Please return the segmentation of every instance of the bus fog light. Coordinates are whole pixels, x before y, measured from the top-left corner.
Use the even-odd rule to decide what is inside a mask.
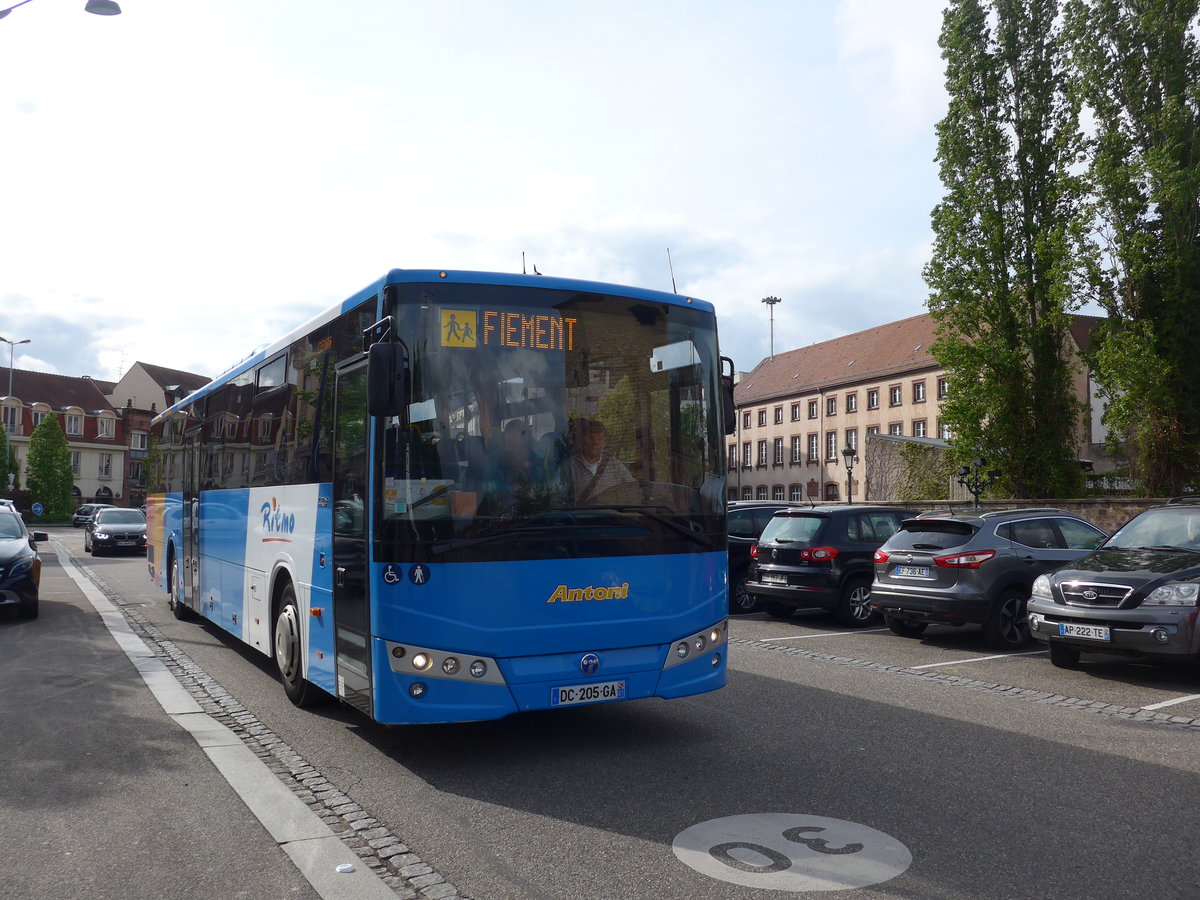
[[[442,663],[442,670],[445,675],[454,675],[459,671],[460,665],[459,660],[454,657],[447,657]]]
[[[403,659],[406,654],[406,649],[401,646],[394,646],[391,652],[394,657],[398,659]]]
[[[689,644],[685,641],[678,643],[675,649],[676,655],[681,659],[687,658],[690,652]]]
[[[469,671],[472,677],[477,678],[482,678],[487,674],[488,668],[485,662],[481,660],[474,660],[470,666]]]
[[[1169,641],[1169,632],[1164,628],[1155,628],[1151,633],[1152,637],[1157,643],[1164,644]]]
[[[722,657],[720,653],[713,653],[711,660],[711,664],[714,669],[720,666]]]
[[[704,636],[700,635],[693,639],[693,648],[699,653],[704,651],[707,646],[707,642]]]
[[[427,653],[421,652],[414,655],[412,659],[412,664],[415,669],[422,671],[429,669],[432,664],[432,659]]]
[[[409,686],[408,692],[412,698],[418,699],[424,696],[427,690],[427,684],[420,682],[415,682]]]
[[[720,628],[713,628],[708,635],[710,644],[714,645],[720,642],[722,638],[722,632]]]

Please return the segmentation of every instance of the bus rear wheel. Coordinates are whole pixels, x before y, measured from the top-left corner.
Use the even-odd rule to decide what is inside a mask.
[[[303,663],[303,645],[301,631],[301,620],[293,586],[289,583],[284,588],[281,596],[279,610],[274,629],[274,656],[279,674],[287,697],[296,706],[302,708],[315,705],[323,692],[304,678]]]

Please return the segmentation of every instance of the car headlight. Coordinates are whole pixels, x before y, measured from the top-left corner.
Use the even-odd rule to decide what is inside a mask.
[[[1039,575],[1032,584],[1031,595],[1031,599],[1052,600],[1051,583],[1049,578],[1045,575]]]
[[[34,557],[27,557],[16,562],[10,570],[9,577],[18,577],[27,574],[33,565]]]
[[[1142,602],[1141,606],[1171,606],[1188,607],[1197,605],[1197,600],[1200,595],[1200,586],[1196,583],[1173,582],[1159,587],[1150,593]]]
[[[109,536],[106,532],[102,531],[97,531],[93,533],[93,538],[98,538],[104,540],[108,540]]]

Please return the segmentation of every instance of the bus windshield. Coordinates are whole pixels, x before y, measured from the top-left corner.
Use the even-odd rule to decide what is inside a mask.
[[[394,285],[386,302],[409,353],[411,392],[405,415],[377,422],[378,469],[375,473],[376,559],[403,562],[429,562],[596,557],[723,551],[724,478],[721,451],[719,367],[714,317],[699,310],[614,295],[449,283]]]

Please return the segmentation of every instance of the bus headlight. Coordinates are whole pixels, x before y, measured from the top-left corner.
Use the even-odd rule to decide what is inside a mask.
[[[469,668],[470,675],[475,678],[482,678],[487,674],[488,668],[486,663],[481,660],[474,660]]]
[[[690,650],[688,642],[684,641],[677,644],[675,651],[678,658],[685,659],[689,656]]]
[[[442,663],[442,670],[445,675],[454,675],[459,671],[460,665],[459,660],[454,657],[447,657]]]
[[[427,653],[419,652],[412,657],[412,666],[419,671],[423,671],[429,669],[432,664],[432,659]]]

